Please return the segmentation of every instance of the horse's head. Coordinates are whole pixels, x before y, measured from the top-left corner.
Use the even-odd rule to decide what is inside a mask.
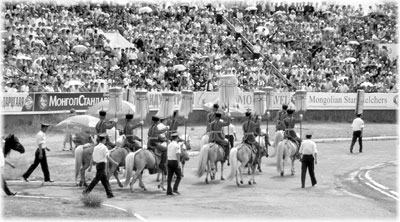
[[[20,143],[18,138],[13,134],[9,134],[5,139],[4,150],[4,156],[7,156],[10,152],[12,150],[19,151],[17,152],[24,153],[25,151],[25,150],[24,146]]]

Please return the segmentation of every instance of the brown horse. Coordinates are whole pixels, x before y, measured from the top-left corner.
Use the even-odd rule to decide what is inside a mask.
[[[95,145],[90,135],[87,135],[86,138],[82,136],[82,141],[85,145],[78,145],[75,150],[74,152],[75,156],[75,182],[77,186],[83,186],[87,187],[87,184],[85,180],[85,173],[86,171],[90,166],[91,161],[93,152]],[[78,178],[79,172],[81,176],[80,181],[78,184]]]
[[[157,165],[160,163],[161,157],[160,155],[157,155],[153,152],[147,149],[142,148],[135,152],[132,152],[127,155],[125,159],[125,165],[126,173],[125,182],[124,186],[130,185],[131,190],[133,193],[133,186],[137,179],[139,179],[139,185],[144,191],[148,191],[142,181],[142,173],[144,169],[148,169],[150,174],[155,174],[160,169]],[[164,181],[164,177],[161,177],[162,181],[158,187],[165,191],[165,189],[163,186]],[[133,175],[133,170],[135,172]],[[132,182],[131,180],[132,177]]]
[[[126,156],[132,151],[129,148],[125,147],[126,139],[127,138],[123,135],[118,138],[116,144],[116,148],[111,151],[109,157],[110,158],[117,163],[118,163],[118,165],[111,163],[108,164],[108,173],[107,175],[108,181],[112,174],[116,179],[119,186],[119,187],[123,187],[123,186],[119,179],[117,169],[122,166],[125,167],[125,160]]]

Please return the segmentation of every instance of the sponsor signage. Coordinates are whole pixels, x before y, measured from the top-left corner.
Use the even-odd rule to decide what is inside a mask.
[[[34,111],[52,111],[69,110],[73,108],[77,110],[85,110],[96,104],[108,98],[108,93],[35,93],[35,102]]]
[[[108,99],[108,93],[3,93],[0,100],[2,112],[7,114],[33,111],[36,112],[67,111],[73,108],[77,110],[86,110],[97,103]],[[355,110],[355,105],[357,101],[357,93],[327,93],[307,92],[307,110]],[[398,106],[398,94],[394,93],[364,93],[363,110],[397,110]],[[202,110],[207,105],[218,102],[219,92],[194,92],[194,100],[193,109]],[[272,106],[269,110],[280,110],[283,104],[294,104],[294,92],[274,92],[273,97]],[[242,111],[248,108],[253,109],[253,92],[241,92],[237,97],[235,107],[238,106]],[[161,103],[161,92],[149,92],[148,96],[149,102],[149,109],[152,111],[157,111]],[[174,108],[179,109],[181,100],[181,93],[176,93],[174,104]]]

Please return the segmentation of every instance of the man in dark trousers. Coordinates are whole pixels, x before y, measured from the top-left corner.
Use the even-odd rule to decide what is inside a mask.
[[[114,127],[116,127],[117,123],[116,121],[112,121],[106,120],[106,111],[102,110],[100,111],[99,112],[99,116],[100,120],[99,121],[96,125],[95,129],[97,134],[102,134],[107,132],[107,129],[111,129]],[[107,149],[112,149],[115,145],[111,143],[111,142],[108,136],[107,135],[106,140],[107,140],[106,145],[109,148]]]
[[[107,141],[107,134],[103,133],[98,135],[99,144],[95,146],[93,152],[92,156],[92,160],[96,165],[96,175],[89,185],[83,192],[82,194],[85,195],[89,194],[92,190],[97,184],[100,180],[104,187],[108,198],[113,198],[114,196],[110,185],[106,175],[106,163],[108,158],[110,161],[112,161],[112,159],[108,157],[107,150],[107,146],[105,145]],[[91,168],[92,164],[90,164],[89,171],[91,171]],[[115,163],[113,164],[117,164],[119,163]]]
[[[306,187],[305,186],[306,171],[308,169],[311,181],[312,186],[315,186],[317,183],[315,176],[314,169],[314,163],[317,164],[317,150],[315,142],[311,140],[312,136],[312,132],[308,132],[307,134],[306,132],[306,140],[303,141],[301,145],[299,153],[300,153],[300,159],[302,163],[301,180],[302,188]]]
[[[173,193],[180,194],[178,190],[179,184],[181,180],[182,174],[182,165],[180,161],[181,150],[181,146],[178,144],[179,136],[177,132],[171,134],[171,138],[172,140],[168,147],[167,153],[168,157],[167,170],[168,170],[167,185],[167,195],[173,195]],[[174,174],[176,175],[176,179],[173,187],[173,190],[171,185],[173,176]]]
[[[359,152],[362,153],[362,138],[364,125],[364,121],[361,118],[362,114],[358,114],[356,115],[357,117],[353,120],[352,125],[353,135],[351,144],[350,149],[350,153],[353,153],[353,148],[358,138],[359,146]]]
[[[40,163],[44,176],[44,181],[47,182],[53,182],[50,178],[50,174],[48,168],[46,152],[46,150],[49,151],[51,150],[47,147],[46,140],[46,132],[48,128],[50,125],[45,123],[41,123],[41,128],[40,132],[37,133],[36,138],[36,143],[38,147],[35,153],[35,157],[34,162],[23,175],[23,179],[27,182],[29,182],[28,178],[31,174],[36,168],[39,164]]]

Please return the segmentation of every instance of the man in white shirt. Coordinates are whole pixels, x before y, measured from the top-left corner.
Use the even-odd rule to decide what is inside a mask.
[[[178,190],[178,187],[181,180],[182,174],[182,165],[180,161],[181,150],[181,146],[178,142],[179,138],[179,134],[176,132],[171,134],[171,142],[168,146],[167,155],[168,160],[167,167],[168,174],[167,179],[167,195],[175,195],[172,193],[180,194]],[[176,179],[173,188],[173,190],[171,186],[172,180],[174,174],[176,175]]]
[[[39,164],[40,163],[44,176],[44,181],[47,182],[53,182],[50,178],[50,174],[48,168],[46,152],[46,150],[49,151],[51,150],[47,147],[46,140],[46,132],[48,128],[50,125],[45,123],[41,123],[41,130],[36,136],[36,142],[38,147],[35,153],[35,157],[34,162],[23,175],[23,179],[27,182],[29,182],[28,178],[31,174],[36,168]]]
[[[352,125],[353,135],[351,144],[350,149],[350,153],[353,153],[353,149],[354,145],[358,137],[359,147],[359,152],[362,153],[362,138],[364,125],[364,121],[361,118],[362,114],[357,114],[357,117],[353,120]]]
[[[302,188],[306,187],[305,186],[305,180],[307,168],[308,168],[309,173],[312,185],[312,186],[316,186],[317,182],[315,178],[314,167],[314,163],[317,164],[317,150],[315,142],[311,140],[312,135],[310,132],[306,133],[306,140],[303,141],[300,148],[299,152],[301,156],[300,160],[301,160],[302,164],[301,179]]]
[[[89,194],[91,191],[97,184],[100,180],[103,185],[105,189],[108,198],[113,198],[114,196],[110,185],[106,175],[106,165],[108,156],[107,152],[108,148],[105,144],[107,142],[106,137],[107,139],[107,135],[106,133],[102,133],[98,135],[99,141],[98,145],[95,146],[93,152],[92,157],[92,161],[96,163],[96,174],[95,178],[91,181],[90,185],[84,190],[82,194],[85,195]],[[92,163],[91,165],[90,163],[89,172],[91,169]]]

